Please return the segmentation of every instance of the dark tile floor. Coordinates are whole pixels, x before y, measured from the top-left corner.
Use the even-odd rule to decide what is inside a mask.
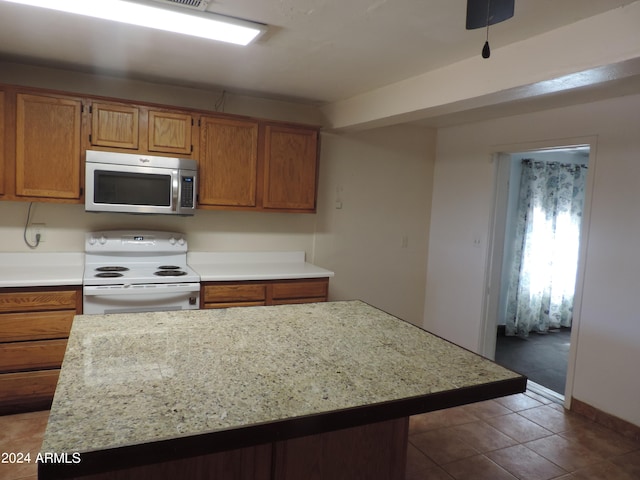
[[[527,376],[532,381],[564,396],[571,329],[563,328],[545,334],[531,333],[527,338],[513,337],[507,337],[499,332],[497,337],[495,361],[499,364]]]
[[[541,396],[529,390],[526,393],[411,417],[406,480],[552,480],[625,480],[640,479],[640,443],[632,441],[567,410],[554,399]]]
[[[413,416],[410,422],[406,480],[605,480],[640,480],[640,443],[634,442],[583,417],[565,410],[556,400],[529,390],[525,393],[464,406]],[[0,417],[0,452],[30,452],[34,458],[40,448],[49,412],[45,411]],[[0,480],[37,480],[36,464],[13,465],[0,463]]]

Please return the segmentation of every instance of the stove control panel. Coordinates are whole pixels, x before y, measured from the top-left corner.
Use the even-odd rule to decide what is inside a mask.
[[[85,252],[136,252],[143,251],[151,253],[169,251],[182,252],[186,252],[187,248],[187,241],[180,233],[174,232],[148,231],[117,230],[113,231],[86,233]]]

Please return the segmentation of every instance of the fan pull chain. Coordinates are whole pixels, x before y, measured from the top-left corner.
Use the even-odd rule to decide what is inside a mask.
[[[488,38],[489,40],[489,28],[490,12],[490,8],[491,0],[487,0],[487,19],[486,23],[487,27],[486,32],[486,40],[483,47],[482,52],[482,57],[485,59],[489,58],[491,53]]]
[[[486,59],[489,58],[491,53],[488,39],[489,27],[487,24],[487,29],[486,40],[483,47],[482,52],[482,57]]]

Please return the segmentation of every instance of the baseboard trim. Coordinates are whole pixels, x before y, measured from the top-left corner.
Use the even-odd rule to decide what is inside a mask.
[[[575,398],[571,398],[571,403],[570,410],[586,417],[598,424],[613,430],[622,435],[635,441],[640,441],[640,427],[629,422],[602,411],[590,405]]]

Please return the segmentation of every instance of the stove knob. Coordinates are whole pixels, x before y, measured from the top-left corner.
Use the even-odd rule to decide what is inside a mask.
[[[174,237],[170,237],[169,242],[171,245],[175,245],[176,243],[176,239]]]
[[[95,245],[96,241],[97,241],[95,237],[94,236],[90,236],[89,239],[89,244],[91,245]]]
[[[181,246],[183,246],[185,243],[184,237],[183,239],[182,237],[178,239],[178,244]]]
[[[107,239],[104,235],[100,237],[99,242],[101,245],[105,245],[107,243]]]

